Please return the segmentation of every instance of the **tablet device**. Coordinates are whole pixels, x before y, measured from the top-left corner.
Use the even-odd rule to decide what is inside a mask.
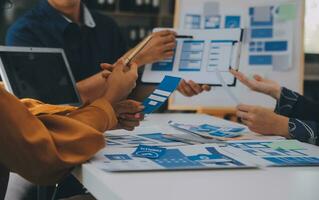
[[[219,71],[224,82],[229,86],[236,86],[236,78],[229,72],[229,68],[238,69],[240,61],[241,47],[244,31],[243,29],[224,29],[200,30],[168,29],[177,32],[177,45],[175,49],[175,53],[173,57],[156,63],[146,65],[142,78],[142,82],[149,83],[158,83],[162,80],[164,76],[173,76],[182,78],[186,80],[192,80],[197,83],[202,84],[206,84],[216,86],[222,86],[220,79],[216,74],[216,71]],[[163,30],[167,30],[167,28],[157,28],[152,31],[157,32]]]
[[[19,98],[30,98],[39,100],[49,104],[61,105],[65,105],[65,104],[77,106],[81,105],[81,100],[77,90],[73,76],[63,49],[43,48],[17,47],[8,47],[0,46],[0,73],[7,90]]]

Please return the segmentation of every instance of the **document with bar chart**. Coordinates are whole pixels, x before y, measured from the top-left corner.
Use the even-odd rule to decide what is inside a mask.
[[[173,57],[159,62],[147,65],[144,70],[142,81],[148,83],[159,83],[165,75],[180,77],[186,80],[192,80],[200,84],[206,84],[218,86],[221,85],[219,78],[216,75],[216,71],[219,71],[226,84],[229,86],[235,86],[236,80],[229,72],[229,68],[237,69],[240,61],[241,48],[241,44],[243,36],[243,29],[218,29],[213,30],[175,30],[179,36],[177,39],[177,46]],[[164,29],[156,28],[154,32]]]

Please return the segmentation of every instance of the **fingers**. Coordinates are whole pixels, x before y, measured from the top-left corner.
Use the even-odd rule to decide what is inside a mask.
[[[126,100],[117,104],[116,107],[117,112],[119,115],[126,114],[135,114],[143,111],[144,110],[144,106],[139,102],[132,100]]]
[[[123,129],[131,131],[135,129],[134,128],[140,125],[140,120],[141,122],[144,118],[144,115],[140,113],[136,113],[138,114],[129,114],[121,115],[118,120],[119,120],[119,127],[123,128]]]
[[[178,90],[185,96],[189,97],[200,94],[201,93],[204,91],[210,91],[211,89],[211,87],[207,85],[202,85],[202,86],[198,84],[191,80],[187,82],[184,80],[182,80],[179,85]]]
[[[180,83],[178,90],[185,96],[190,97],[194,95],[192,89],[188,85],[185,80],[182,80]]]
[[[170,35],[174,35],[175,37],[176,33],[176,32],[169,30],[164,30],[154,33],[154,35],[158,35],[162,37],[164,37]]]
[[[132,89],[136,87],[136,81],[138,78],[138,65],[136,63],[132,63],[130,66],[129,71],[127,72],[130,76],[131,80],[130,80],[132,84]]]
[[[255,106],[252,106],[243,104],[239,104],[237,107],[237,110],[245,112],[251,112]]]
[[[243,119],[241,119],[242,123],[249,127],[252,127],[253,123],[247,120]]]
[[[256,74],[252,77],[256,80],[259,81],[263,81],[264,80],[263,77],[259,76],[261,75]]]
[[[102,76],[102,77],[106,79],[110,76],[111,72],[106,70],[104,70],[104,72],[103,70],[101,74]]]
[[[101,63],[100,66],[103,70],[113,71],[114,67],[112,64],[106,63]]]
[[[140,121],[139,120],[135,120],[131,121],[132,120],[127,120],[119,119],[119,124],[118,126],[123,129],[130,131],[134,130],[134,128],[139,126],[140,125]]]
[[[211,90],[211,86],[207,85],[203,85],[201,86],[204,91],[208,91],[207,92]]]
[[[119,59],[114,65],[114,70],[112,71],[119,71],[123,72],[124,70],[125,64],[123,63],[125,63],[123,58]]]
[[[199,84],[197,84],[191,80],[188,82],[188,83],[191,88],[195,93],[196,95],[201,93],[202,91],[203,93],[203,90]]]
[[[163,50],[164,51],[173,51],[176,47],[176,42],[170,42],[172,43],[168,43],[164,45]]]
[[[243,120],[247,120],[251,119],[251,117],[249,113],[247,112],[242,111],[238,110],[236,113],[237,117],[241,118]]]
[[[165,52],[164,55],[164,59],[171,58],[174,56],[174,51],[168,51],[170,52]]]
[[[144,114],[142,113],[136,113],[134,114],[122,114],[118,117],[121,119],[126,120],[136,121],[136,120],[140,121],[144,119]]]

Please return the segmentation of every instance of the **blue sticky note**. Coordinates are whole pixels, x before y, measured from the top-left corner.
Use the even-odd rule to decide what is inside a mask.
[[[157,159],[164,155],[166,151],[166,149],[164,148],[155,146],[139,145],[133,153],[132,155],[136,157],[140,157],[152,159]]]
[[[225,21],[225,28],[239,28],[240,26],[240,16],[226,16]]]
[[[249,57],[249,64],[252,65],[271,65],[272,63],[272,56],[270,55],[253,55]]]
[[[169,76],[165,76],[163,80],[158,86],[152,93],[152,94],[143,101],[143,105],[145,108],[143,112],[145,114],[149,114],[155,111],[163,105],[167,100],[171,94],[175,91],[178,86],[180,82],[181,78]]]
[[[269,41],[271,42],[266,42],[265,45],[265,50],[268,51],[286,51],[288,48],[288,41]]]

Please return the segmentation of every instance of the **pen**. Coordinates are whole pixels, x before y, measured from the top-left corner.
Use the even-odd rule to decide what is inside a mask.
[[[176,38],[179,39],[193,39],[193,36],[189,35],[177,35]]]
[[[125,57],[124,63],[126,66],[130,64],[130,63],[136,56],[148,43],[152,38],[152,35],[150,35],[147,37],[140,43],[138,45],[136,48],[134,48],[131,54],[130,53],[126,59]]]

